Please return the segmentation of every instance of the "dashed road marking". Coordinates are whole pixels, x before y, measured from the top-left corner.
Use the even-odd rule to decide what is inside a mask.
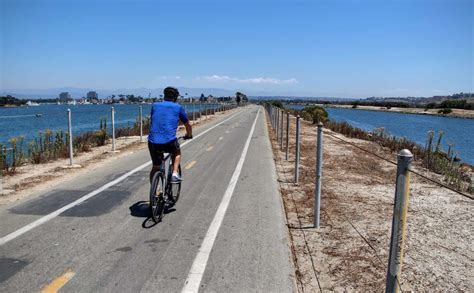
[[[187,170],[188,170],[193,167],[196,163],[198,161],[194,160],[190,162],[185,166],[186,171]]]
[[[75,274],[75,273],[70,270],[67,270],[67,271],[55,279],[48,285],[39,292],[44,293],[54,293],[56,292],[72,279]]]
[[[206,151],[211,151],[214,147],[215,146],[211,146],[207,148]]]

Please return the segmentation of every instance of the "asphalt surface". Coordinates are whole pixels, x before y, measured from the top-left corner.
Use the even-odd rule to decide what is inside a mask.
[[[62,288],[61,292],[181,292],[197,254],[224,195],[241,156],[259,108],[255,106],[249,106],[236,113],[226,115],[195,131],[195,136],[230,117],[230,119],[183,146],[183,182],[179,202],[166,212],[162,222],[154,224],[149,217],[148,200],[148,166],[125,179],[46,222],[5,243],[0,245],[0,292],[29,292]],[[245,159],[229,204],[209,255],[199,288],[205,292],[294,292],[294,270],[291,260],[284,218],[263,110],[260,109]],[[147,150],[141,150],[118,160],[106,163],[86,174],[66,179],[52,190],[14,204],[0,207],[0,239],[78,199],[150,160]]]

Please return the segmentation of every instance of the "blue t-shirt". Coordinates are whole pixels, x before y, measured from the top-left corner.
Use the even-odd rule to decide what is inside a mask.
[[[148,141],[155,144],[165,144],[170,142],[176,139],[176,131],[178,127],[179,120],[186,124],[189,121],[186,113],[183,107],[176,103],[169,101],[165,101],[157,103],[153,103],[151,111],[151,122],[150,131],[148,137]]]

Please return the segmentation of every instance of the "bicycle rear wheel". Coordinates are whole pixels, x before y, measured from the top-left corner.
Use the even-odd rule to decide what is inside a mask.
[[[152,218],[155,222],[159,222],[162,219],[165,206],[164,194],[163,177],[161,172],[156,172],[153,178],[150,190],[150,205]]]
[[[168,186],[167,190],[168,194],[168,197],[173,204],[174,204],[178,201],[180,193],[181,187],[181,183],[173,183],[169,182],[172,180],[168,180]],[[178,169],[178,173],[181,178],[181,167],[179,164]]]

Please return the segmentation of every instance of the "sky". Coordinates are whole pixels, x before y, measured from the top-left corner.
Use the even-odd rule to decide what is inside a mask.
[[[65,87],[104,89],[176,86],[188,87],[234,89],[250,93],[265,93],[276,95],[361,98],[372,96],[429,96],[473,91],[473,51],[474,1],[438,0],[424,1],[414,0],[382,1],[305,1],[259,0],[183,1],[39,0],[0,0],[0,89],[41,89]]]

